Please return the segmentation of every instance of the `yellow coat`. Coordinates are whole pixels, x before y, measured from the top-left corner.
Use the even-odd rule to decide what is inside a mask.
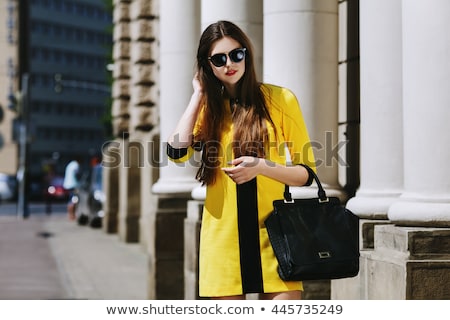
[[[243,291],[241,271],[241,259],[245,259],[240,252],[242,246],[246,244],[246,238],[239,240],[237,186],[226,174],[218,169],[215,183],[207,186],[206,197],[203,212],[200,241],[199,278],[199,295],[207,297],[238,295],[249,292]],[[267,122],[271,145],[268,159],[279,164],[286,164],[285,144],[286,142],[292,159],[292,164],[304,163],[314,168],[314,157],[307,129],[297,99],[291,91],[285,88],[264,84],[262,88],[265,96],[269,112],[276,129],[276,137],[272,126]],[[262,293],[303,290],[301,282],[287,282],[280,279],[277,272],[277,262],[270,244],[264,222],[273,209],[272,200],[283,198],[284,184],[264,176],[257,176],[256,181],[255,202],[258,225],[255,224],[256,235],[259,235],[260,267]],[[225,101],[225,106],[227,110],[225,130],[221,142],[221,163],[224,167],[233,158],[231,144],[233,137],[233,128],[229,103]],[[197,127],[193,131],[201,129]]]

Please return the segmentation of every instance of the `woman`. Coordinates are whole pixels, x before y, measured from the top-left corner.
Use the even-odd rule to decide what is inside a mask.
[[[280,279],[277,272],[277,263],[263,223],[273,209],[272,200],[283,198],[284,184],[296,186],[309,185],[312,180],[304,167],[298,165],[286,165],[285,143],[289,150],[292,164],[304,163],[314,167],[314,158],[305,124],[297,101],[293,93],[284,88],[260,83],[256,80],[252,46],[247,36],[234,23],[220,20],[206,28],[200,39],[197,55],[197,71],[192,82],[194,91],[187,107],[173,133],[168,140],[168,157],[175,161],[186,161],[193,151],[202,149],[202,162],[196,178],[207,186],[201,229],[199,272],[199,296],[220,299],[245,299],[246,293],[259,293],[262,299],[301,299],[302,282],[286,282]]]

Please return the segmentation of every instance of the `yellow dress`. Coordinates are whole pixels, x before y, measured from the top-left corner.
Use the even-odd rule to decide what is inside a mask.
[[[284,184],[261,175],[248,183],[238,186],[219,169],[215,184],[207,185],[201,228],[199,262],[199,296],[206,297],[238,295],[248,293],[268,293],[303,289],[301,282],[288,282],[281,280],[277,272],[277,262],[270,244],[264,222],[273,209],[272,201],[283,197]],[[267,122],[271,144],[268,159],[275,163],[286,164],[285,143],[289,149],[292,164],[304,163],[314,168],[314,157],[307,129],[296,97],[289,89],[263,83],[262,88],[275,129]],[[225,130],[221,142],[220,161],[223,167],[233,158],[231,144],[233,136],[233,128],[229,103],[226,100],[225,105],[227,110]],[[185,160],[193,152],[188,152],[187,156],[180,160]],[[197,126],[194,131],[202,129]]]

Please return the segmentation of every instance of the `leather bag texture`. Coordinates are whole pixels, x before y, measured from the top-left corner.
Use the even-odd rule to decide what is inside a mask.
[[[318,197],[307,199],[292,199],[288,186],[286,186],[284,198],[273,202],[274,209],[270,216],[266,219],[265,224],[269,238],[279,265],[278,270],[280,278],[286,281],[318,280],[348,278],[356,276],[359,271],[359,217],[343,206],[338,197],[327,197],[318,177],[310,167],[303,165],[314,178],[318,187]]]

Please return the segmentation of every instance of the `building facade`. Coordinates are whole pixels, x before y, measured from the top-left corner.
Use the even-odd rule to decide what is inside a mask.
[[[448,248],[450,237],[450,192],[448,163],[450,159],[450,132],[446,130],[449,114],[450,93],[446,88],[450,80],[450,64],[447,56],[450,46],[446,33],[450,20],[450,3],[445,0],[434,0],[433,5],[423,0],[346,0],[297,0],[289,1],[267,0],[233,0],[226,2],[207,0],[166,0],[162,1],[116,0],[114,4],[114,61],[113,112],[115,141],[105,148],[106,185],[105,232],[118,232],[124,241],[141,241],[149,253],[149,299],[197,299],[198,239],[205,190],[194,180],[196,165],[193,161],[186,167],[166,161],[164,143],[187,105],[192,91],[191,83],[199,35],[207,25],[218,20],[231,20],[243,28],[254,42],[260,80],[291,88],[298,98],[314,145],[319,176],[328,194],[340,197],[345,205],[361,218],[360,231],[361,266],[359,275],[353,278],[306,284],[305,297],[315,299],[450,299],[450,255]],[[316,196],[315,186],[295,189],[295,197]]]
[[[30,182],[39,182],[46,164],[54,165],[57,174],[63,174],[65,165],[76,155],[81,156],[87,166],[90,158],[101,155],[101,147],[107,136],[105,121],[109,116],[111,89],[110,72],[107,68],[111,61],[112,39],[112,13],[106,2],[101,0],[46,0],[18,1],[8,1],[8,7],[2,8],[2,14],[14,11],[15,20],[13,30],[21,35],[15,38],[14,49],[7,58],[14,75],[14,82],[22,85],[10,86],[1,89],[9,91],[2,95],[2,99],[9,94],[16,94],[24,87],[23,74],[28,74],[26,123],[27,131],[26,166]],[[20,155],[18,151],[0,155],[3,159],[9,159],[13,172],[18,168],[14,163]],[[18,137],[13,144],[20,144]]]
[[[110,30],[112,22],[111,13],[105,5],[105,1],[97,0],[84,0],[48,1],[32,0],[29,9],[29,29],[30,93],[29,107],[31,128],[33,137],[29,152],[30,158],[37,160],[29,162],[29,171],[38,173],[43,161],[49,157],[58,157],[58,166],[64,166],[75,155],[82,155],[87,162],[90,156],[99,155],[101,146],[105,140],[105,131],[101,120],[106,115],[110,88],[108,69],[112,38]]]
[[[0,91],[0,172],[10,174],[15,174],[17,169],[17,154],[18,150],[17,145],[13,139],[13,121],[15,114],[12,110],[12,100],[17,90],[18,85],[16,73],[18,47],[17,30],[17,16],[16,5],[14,0],[3,1],[0,10],[0,19],[2,22],[0,29],[0,51],[2,52],[0,66]]]

